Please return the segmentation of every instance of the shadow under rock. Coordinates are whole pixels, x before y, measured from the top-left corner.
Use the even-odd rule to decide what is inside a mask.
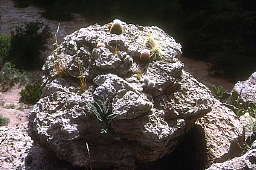
[[[71,164],[66,161],[60,160],[56,157],[54,153],[48,151],[37,145],[33,145],[30,149],[28,154],[26,158],[25,159],[25,170],[82,170],[81,168],[77,168],[72,166]]]
[[[137,168],[137,170],[168,170],[172,169],[177,170],[203,170],[206,168],[207,162],[207,154],[205,136],[204,130],[200,127],[200,126],[196,125],[186,133],[183,137],[183,138],[172,153],[155,162],[149,163],[145,165],[142,165]]]
[[[172,153],[155,162],[145,164],[137,166],[136,170],[168,170],[172,169],[179,170],[205,170],[207,163],[205,135],[204,130],[200,126],[196,125],[186,133],[183,137],[180,143]],[[56,157],[54,153],[48,151],[39,146],[35,145],[31,147],[27,157],[25,159],[25,170],[81,170],[83,169],[78,167],[74,167],[66,161],[60,160]]]

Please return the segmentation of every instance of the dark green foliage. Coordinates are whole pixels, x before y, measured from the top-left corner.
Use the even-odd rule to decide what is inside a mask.
[[[252,117],[256,118],[256,104],[248,102],[244,102],[239,96],[238,94],[234,93],[232,93],[232,94],[228,100],[228,103],[234,106],[233,110],[236,114],[236,115],[240,116],[246,113],[247,111]]]
[[[89,103],[87,106],[88,109],[95,114],[95,115],[100,122],[102,122],[103,127],[102,129],[102,133],[109,133],[107,132],[111,131],[110,123],[117,115],[112,113],[112,110],[110,101],[108,100],[102,101],[104,100],[98,99],[100,100],[96,100],[92,103]]]
[[[41,98],[42,92],[42,88],[41,83],[37,82],[35,83],[31,83],[26,85],[24,89],[22,89],[20,93],[21,97],[20,96],[20,101],[26,104],[34,104]]]
[[[0,91],[6,91],[10,88],[16,84],[24,84],[29,81],[29,76],[27,74],[16,69],[14,65],[8,62],[6,63],[5,63],[0,72]]]
[[[4,118],[1,114],[0,117],[0,126],[4,126],[8,125],[9,121],[9,119],[5,117]]]
[[[3,64],[3,59],[7,57],[9,52],[10,44],[10,37],[9,35],[1,34],[0,35],[0,68]]]
[[[212,93],[214,96],[215,97],[221,101],[224,102],[226,99],[227,101],[227,99],[230,95],[231,94],[227,92],[223,87],[219,86],[212,86],[211,88],[210,86],[210,91],[211,89]]]
[[[234,92],[232,93],[229,92],[224,89],[223,87],[219,86],[218,87],[214,86],[209,89],[211,90],[213,95],[223,103],[231,109],[232,109],[237,116],[241,116],[245,114],[246,112],[249,113],[252,117],[256,118],[256,104],[248,102],[244,102],[239,96],[238,94]]]
[[[12,62],[18,69],[31,70],[39,69],[42,67],[43,61],[41,54],[42,51],[47,49],[47,41],[51,34],[50,33],[48,26],[45,25],[39,22],[32,22],[28,23],[25,23],[27,24],[17,26],[14,32],[12,32],[11,39],[11,44],[8,57],[5,58],[4,61]]]

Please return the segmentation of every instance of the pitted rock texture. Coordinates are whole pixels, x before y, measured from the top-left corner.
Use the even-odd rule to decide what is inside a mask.
[[[218,163],[214,164],[206,170],[255,170],[256,168],[256,149],[253,149],[249,151],[242,156],[241,157],[237,157],[228,161],[222,163]]]
[[[244,135],[244,131],[243,127],[238,118],[233,111],[226,107],[220,102],[216,99],[212,107],[212,111],[207,114],[203,117],[197,120],[196,124],[200,126],[204,129],[206,143],[207,151],[207,164],[208,166],[214,163],[219,162],[223,162],[241,154],[242,150],[242,146],[244,145],[245,140]]]
[[[180,138],[193,124],[199,118],[210,112],[214,99],[207,88],[196,80],[188,73],[183,70],[183,64],[177,59],[177,55],[181,54],[181,46],[159,28],[155,27],[144,27],[121,22],[124,30],[122,35],[110,34],[111,23],[102,26],[94,25],[79,30],[67,36],[64,41],[48,58],[43,68],[44,72],[43,81],[45,85],[43,91],[43,96],[34,107],[29,116],[29,134],[36,143],[52,151],[61,159],[80,167],[106,169],[133,169],[137,163],[144,163],[157,160],[174,150]],[[156,60],[142,61],[140,52],[144,49],[152,50],[146,44],[149,36],[155,40],[161,50],[161,56]],[[98,112],[92,109],[92,104],[97,108]]]
[[[236,83],[233,89],[233,91],[237,93],[244,102],[247,102],[256,104],[256,72],[254,72],[249,78],[248,80],[244,81],[240,81]]]
[[[29,152],[29,149],[33,146],[33,142],[27,133],[27,122],[13,127],[4,126],[0,127],[0,169],[2,170],[17,169],[25,169],[25,159]]]
[[[245,111],[241,117],[240,115],[240,121],[242,125],[243,125],[245,130],[245,134],[246,144],[250,146],[256,139],[255,119],[256,111],[254,107],[254,104],[256,107],[256,72],[255,72],[245,81],[238,81],[235,85],[232,91],[231,101],[234,100],[240,99],[243,100],[238,102],[244,105],[248,108],[246,113]]]
[[[0,169],[3,170],[61,170],[74,170],[70,163],[57,159],[55,155],[41,147],[33,144],[33,140],[29,136],[27,132],[28,130],[28,121],[23,123],[15,126],[4,126],[0,127]]]

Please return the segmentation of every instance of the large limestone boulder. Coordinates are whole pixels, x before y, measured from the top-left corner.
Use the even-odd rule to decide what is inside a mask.
[[[208,120],[210,124],[223,123],[229,124],[231,128],[223,129],[232,131],[227,134],[229,142],[235,141],[242,133],[240,127],[231,111],[232,122],[222,121],[222,109],[226,107],[218,104],[207,88],[182,69],[183,65],[176,57],[181,54],[181,45],[163,31],[157,27],[146,27],[129,24],[116,20],[114,22],[101,26],[96,24],[79,30],[67,36],[64,41],[48,58],[43,68],[44,72],[43,80],[44,84],[43,96],[34,107],[29,116],[29,134],[37,144],[55,153],[59,159],[66,160],[75,166],[105,169],[132,169],[138,164],[142,164],[159,159],[174,150],[182,135],[193,126],[195,121],[211,112],[213,105],[219,109],[213,113],[219,114],[216,118],[221,121]],[[226,140],[228,149],[231,144]],[[215,126],[221,130],[221,125]]]
[[[23,123],[21,124],[16,126],[10,127],[12,126],[0,126],[0,168],[1,170],[18,169],[25,169],[25,159],[29,153],[29,149],[33,146],[33,142],[27,133],[27,123]]]

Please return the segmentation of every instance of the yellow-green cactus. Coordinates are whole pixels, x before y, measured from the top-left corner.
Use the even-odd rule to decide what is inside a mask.
[[[110,29],[110,33],[119,35],[123,33],[123,29],[122,22],[120,20],[116,19],[113,21],[113,23]]]

